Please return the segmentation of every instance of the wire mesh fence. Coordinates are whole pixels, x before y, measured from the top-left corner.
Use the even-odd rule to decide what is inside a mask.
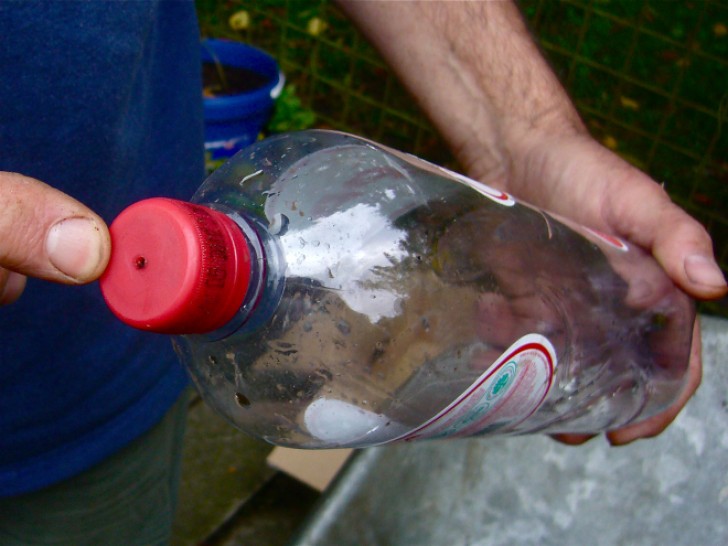
[[[728,273],[728,67],[728,2],[721,0],[523,0],[519,3],[545,54],[569,92],[594,137],[663,184],[674,201],[705,225],[713,237],[720,266]],[[353,132],[446,165],[455,165],[443,141],[373,48],[330,1],[303,2],[294,0],[197,0],[202,30],[205,35],[243,40],[274,55],[301,102],[315,113],[317,125]],[[705,305],[703,311],[728,315],[728,301]]]

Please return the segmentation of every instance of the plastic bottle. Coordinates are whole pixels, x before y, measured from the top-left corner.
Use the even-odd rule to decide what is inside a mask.
[[[303,448],[357,447],[422,438],[543,432],[594,433],[652,416],[674,402],[685,383],[694,314],[693,302],[675,287],[649,255],[619,240],[575,225],[455,173],[357,137],[331,131],[307,131],[268,138],[244,150],[210,176],[189,203],[155,198],[128,207],[111,226],[114,255],[100,286],[111,309],[125,322],[139,328],[176,335],[172,342],[204,399],[241,430],[272,443]]]

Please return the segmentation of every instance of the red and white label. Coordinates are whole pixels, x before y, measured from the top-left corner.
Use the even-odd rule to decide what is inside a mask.
[[[491,200],[499,204],[506,206],[513,206],[516,202],[514,198],[507,193],[472,179],[466,176],[443,167],[438,166],[439,169],[451,177],[464,184],[474,189]]]
[[[557,362],[555,350],[549,340],[538,334],[528,334],[520,339],[504,352],[469,388],[447,407],[421,426],[398,438],[394,441],[410,441],[420,439],[433,439],[449,437],[462,437],[498,431],[504,432],[512,429],[532,415],[543,403],[551,387]]]
[[[603,233],[599,231],[586,227],[583,228],[587,233],[591,235],[599,241],[605,243],[611,247],[626,253],[629,249],[629,246],[622,240],[618,237]]]

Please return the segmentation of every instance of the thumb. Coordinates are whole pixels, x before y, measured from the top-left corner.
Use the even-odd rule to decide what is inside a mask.
[[[692,296],[703,300],[720,298],[728,291],[725,278],[715,260],[711,238],[709,234],[701,224],[672,202],[661,187],[636,170],[631,170],[627,177],[630,192],[622,191],[606,204],[604,209],[615,227],[622,230],[631,239],[650,251],[675,283]]]
[[[37,180],[14,173],[0,172],[0,268],[21,274],[69,284],[79,284],[92,281],[99,277],[105,268],[110,254],[110,239],[107,227],[101,218],[79,202],[63,193]]]
[[[532,189],[527,186],[515,189],[531,190],[538,204],[586,225],[627,238],[652,254],[675,284],[696,299],[717,299],[728,292],[725,278],[715,260],[710,236],[700,223],[675,204],[661,186],[645,174],[587,136],[579,135],[552,139],[541,138],[532,148],[533,159],[528,164],[538,166],[541,179],[551,182]],[[525,181],[534,177],[522,176]]]

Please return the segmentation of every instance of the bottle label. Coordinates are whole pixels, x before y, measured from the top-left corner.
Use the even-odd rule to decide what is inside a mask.
[[[394,441],[406,441],[452,437],[462,437],[493,432],[507,432],[530,417],[543,403],[552,385],[554,372],[557,363],[555,350],[549,340],[538,334],[529,334],[521,338],[508,349],[462,394],[448,406],[424,424]]]
[[[492,201],[501,205],[508,206],[514,206],[516,202],[514,198],[507,193],[492,187],[484,183],[476,181],[466,176],[448,169],[440,166],[435,166],[441,171],[450,177],[462,183],[475,190]]]
[[[617,237],[612,235],[606,234],[596,230],[586,227],[582,228],[589,234],[595,237],[600,241],[605,243],[611,247],[620,251],[625,252],[629,251],[629,246],[624,241]]]

